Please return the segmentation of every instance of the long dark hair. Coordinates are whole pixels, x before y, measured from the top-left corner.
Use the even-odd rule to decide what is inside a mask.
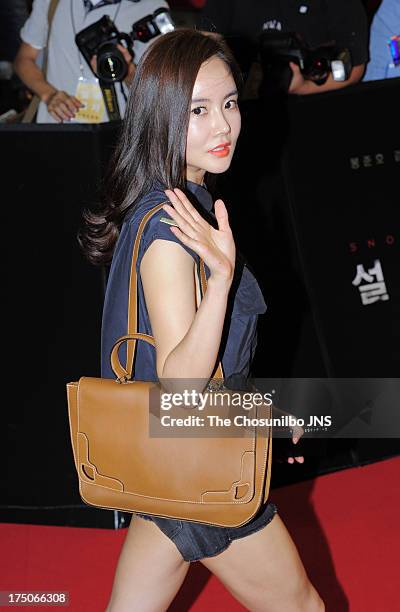
[[[227,64],[239,89],[241,84],[240,72],[229,50],[222,40],[199,31],[182,28],[162,36],[150,46],[138,64],[127,104],[121,135],[105,180],[104,196],[98,210],[94,212],[84,211],[84,224],[77,237],[85,254],[91,263],[101,265],[109,263],[125,216],[145,194],[149,192],[157,180],[168,188],[185,188],[186,172],[186,142],[192,93],[198,71],[204,62],[216,56]]]

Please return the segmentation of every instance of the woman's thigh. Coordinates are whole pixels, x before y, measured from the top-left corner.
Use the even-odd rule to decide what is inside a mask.
[[[137,516],[133,515],[119,558],[115,575],[111,598],[106,612],[161,612],[167,609],[180,587],[190,566],[183,558],[173,542],[152,522]]]
[[[227,549],[218,555],[201,559],[201,563],[217,576],[238,601],[253,612],[321,612],[324,608],[323,604],[314,588],[310,583],[296,547],[280,516],[276,514],[271,522],[260,530],[243,538],[234,540]]]

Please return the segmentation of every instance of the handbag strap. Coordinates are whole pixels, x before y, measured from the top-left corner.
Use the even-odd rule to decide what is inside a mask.
[[[146,213],[140,223],[135,239],[133,250],[131,265],[129,288],[128,316],[127,333],[126,340],[131,339],[127,344],[127,355],[125,372],[125,376],[130,380],[133,375],[133,366],[137,342],[138,339],[146,340],[155,346],[155,342],[153,337],[145,334],[140,334],[140,338],[130,337],[135,335],[139,336],[137,328],[138,326],[138,278],[136,266],[138,257],[140,241],[142,237],[144,229],[147,223],[163,206],[165,202],[156,206]],[[200,258],[199,275],[201,295],[203,297],[207,289],[207,280],[204,263]],[[220,379],[224,378],[222,366],[220,360],[215,369],[211,378]]]
[[[51,26],[53,19],[59,0],[51,0],[49,5],[47,17],[48,21],[48,29],[47,40],[45,49],[44,53],[42,69],[43,73],[46,77],[48,58],[48,46],[50,35]],[[40,102],[40,98],[36,93],[32,99],[28,107],[23,116],[22,123],[31,123],[36,115]]]

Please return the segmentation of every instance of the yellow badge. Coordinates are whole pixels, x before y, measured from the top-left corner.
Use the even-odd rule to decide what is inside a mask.
[[[91,80],[81,77],[78,81],[75,97],[83,103],[84,107],[80,108],[75,115],[74,120],[80,123],[100,123],[106,121],[105,106],[100,86],[97,79]]]

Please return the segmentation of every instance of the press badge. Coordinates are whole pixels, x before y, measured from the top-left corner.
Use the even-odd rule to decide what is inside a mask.
[[[75,97],[83,103],[84,107],[80,108],[75,115],[74,120],[80,123],[100,123],[106,120],[105,106],[101,90],[98,79],[94,77],[88,78],[81,76],[78,80]]]

